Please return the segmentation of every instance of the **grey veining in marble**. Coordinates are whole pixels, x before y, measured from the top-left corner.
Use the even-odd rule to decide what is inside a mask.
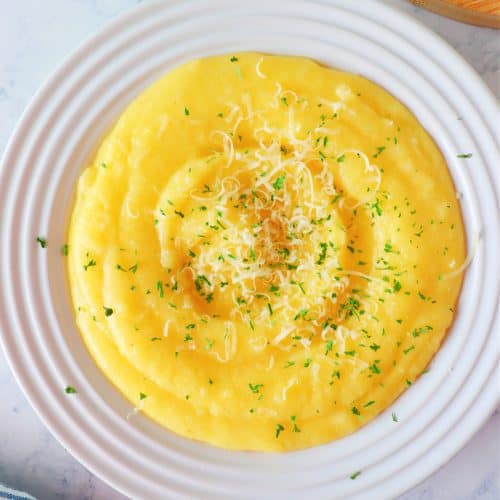
[[[4,150],[8,137],[26,104],[42,82],[76,46],[108,20],[135,5],[139,0],[0,0],[0,154]],[[50,435],[26,401],[0,353],[0,481],[22,490],[26,490],[41,500],[66,499],[112,500],[124,498],[85,469]],[[500,415],[498,410],[465,448],[447,464],[424,482],[402,496],[400,500],[500,500],[500,445],[499,441]],[[385,0],[415,16],[449,42],[481,75],[496,96],[500,96],[500,33],[493,30],[464,25],[418,9],[403,0]]]

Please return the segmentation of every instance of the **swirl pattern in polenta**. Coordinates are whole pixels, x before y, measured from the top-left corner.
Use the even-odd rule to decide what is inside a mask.
[[[324,67],[304,58],[243,53],[195,60],[174,69],[142,93],[123,113],[80,178],[69,233],[68,270],[77,323],[91,355],[112,383],[141,411],[178,434],[226,448],[256,450],[294,450],[322,444],[352,432],[384,410],[423,373],[451,325],[462,280],[461,266],[465,256],[464,230],[454,188],[443,157],[431,138],[408,110],[385,90],[362,77]]]

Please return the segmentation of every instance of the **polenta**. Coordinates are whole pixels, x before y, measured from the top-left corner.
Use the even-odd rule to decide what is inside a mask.
[[[465,259],[464,229],[454,187],[440,151],[412,114],[384,89],[359,76],[330,69],[304,58],[243,53],[195,60],[176,68],[149,87],[124,111],[79,180],[69,231],[68,270],[76,320],[84,340],[97,365],[133,405],[165,427],[181,435],[226,448],[267,451],[299,449],[325,443],[352,432],[384,410],[423,373],[452,323]]]

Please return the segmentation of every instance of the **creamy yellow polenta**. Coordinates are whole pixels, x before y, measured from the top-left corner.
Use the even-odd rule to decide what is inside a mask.
[[[445,162],[436,145],[410,112],[385,90],[359,76],[328,69],[306,59],[245,53],[195,60],[173,70],[151,86],[126,109],[80,179],[69,231],[68,269],[77,323],[92,357],[115,386],[140,410],[176,433],[227,448],[259,450],[293,450],[324,443],[350,433],[381,412],[424,372],[452,321],[462,278],[460,267],[465,257],[464,234],[459,206]]]

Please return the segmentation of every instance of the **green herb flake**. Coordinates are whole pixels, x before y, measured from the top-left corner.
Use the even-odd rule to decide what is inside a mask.
[[[275,190],[279,190],[283,189],[285,178],[285,174],[282,174],[276,179],[272,185]]]
[[[332,199],[331,203],[332,205],[336,203],[341,197],[341,194],[336,194]]]
[[[64,256],[68,256],[69,250],[69,246],[68,244],[64,244],[61,248],[61,254]]]
[[[461,153],[463,154],[459,154],[458,153],[457,158],[466,159],[470,158],[472,157],[472,153],[465,153],[467,154]]]
[[[112,315],[114,311],[112,310],[114,309],[104,306],[103,307],[105,316],[108,317]]]
[[[413,345],[408,348],[402,351],[406,355],[410,352],[415,349],[415,346]]]
[[[299,318],[304,319],[307,314],[309,310],[310,309],[303,309],[299,311],[294,318],[294,320],[298,320]]]
[[[328,353],[332,351],[333,346],[333,342],[332,340],[328,340],[326,346],[325,352],[325,356],[329,354]]]
[[[36,238],[36,240],[39,244],[41,248],[45,249],[47,246],[47,241],[46,239],[39,236],[39,237]]]
[[[353,473],[350,477],[351,480],[355,480],[362,472],[361,471],[357,471]]]
[[[382,215],[382,210],[380,206],[379,205],[379,200],[380,199],[376,198],[375,202],[370,205],[370,208],[374,209],[379,217],[380,216]]]
[[[249,383],[248,385],[250,389],[253,393],[257,394],[261,391],[259,390],[265,385],[261,384],[253,384]]]
[[[190,112],[188,108],[186,107],[184,107],[184,112],[185,116],[189,116],[190,114]]]
[[[392,416],[392,421],[397,422],[398,422],[398,420],[397,416],[393,411]]]
[[[433,328],[429,325],[427,325],[419,328],[415,328],[412,332],[413,337],[418,337],[423,334],[427,333],[433,330]]]
[[[73,394],[77,393],[77,391],[74,387],[67,385],[64,390],[66,394]]]
[[[147,397],[147,395],[145,393],[141,392],[139,394],[139,399],[142,400],[146,399]]]
[[[320,247],[320,251],[318,259],[316,262],[317,265],[322,265],[324,262],[326,258],[327,252],[327,243],[323,242],[322,241],[319,245]]]
[[[284,429],[283,425],[279,424],[277,424],[275,433],[275,437],[278,439],[281,432],[285,430]]]
[[[234,62],[233,63],[238,61],[239,60],[236,56],[232,56],[230,59],[230,62]]]
[[[96,266],[96,261],[92,259],[90,259],[87,263],[83,265],[83,268],[86,272],[88,268]]]
[[[274,315],[273,314],[273,310],[271,305],[268,301],[267,306],[267,307],[269,311],[270,316]]]

